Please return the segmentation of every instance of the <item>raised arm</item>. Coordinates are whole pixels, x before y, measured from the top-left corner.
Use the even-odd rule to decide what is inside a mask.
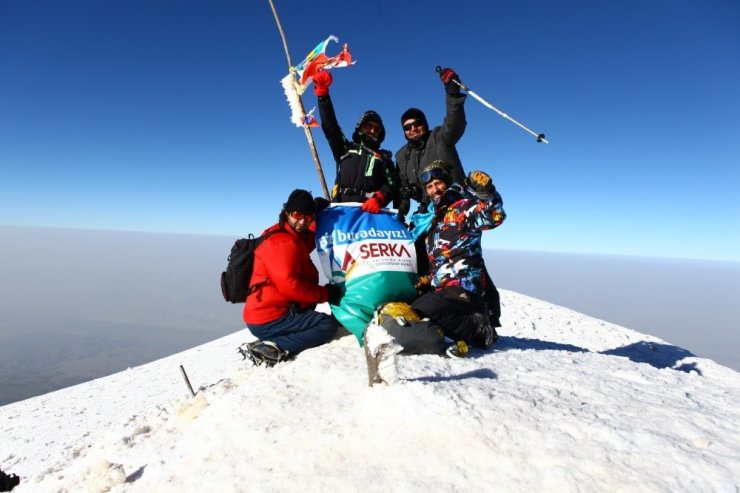
[[[506,214],[503,208],[503,202],[501,197],[494,185],[490,176],[484,172],[480,171],[473,171],[469,175],[467,180],[471,197],[470,203],[465,210],[466,219],[469,225],[474,228],[480,230],[486,230],[495,228],[501,225],[506,218]]]
[[[328,142],[336,163],[346,151],[346,140],[338,123],[333,105],[329,95],[329,87],[332,82],[332,77],[329,72],[321,70],[313,77],[314,92],[318,99],[318,103],[322,130]]]
[[[460,87],[455,81],[459,82],[459,77],[451,68],[440,69],[440,78],[445,86],[446,100],[446,114],[440,130],[441,135],[444,141],[450,145],[454,145],[461,139],[466,127],[466,123],[464,105],[467,95],[460,93]]]

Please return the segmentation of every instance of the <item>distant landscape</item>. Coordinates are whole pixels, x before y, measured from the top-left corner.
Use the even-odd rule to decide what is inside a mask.
[[[740,371],[740,304],[736,299],[740,289],[740,262],[622,256],[488,250],[486,260],[497,285],[566,307],[644,333],[656,336],[700,356]]]
[[[243,329],[241,306],[223,302],[217,281],[235,237],[49,229],[0,226],[0,373],[0,406],[136,366]],[[708,261],[494,250],[486,250],[486,261],[498,287],[516,291],[642,332],[655,335],[698,355],[740,371],[740,336],[736,330],[740,307],[733,298],[740,290],[740,263]]]

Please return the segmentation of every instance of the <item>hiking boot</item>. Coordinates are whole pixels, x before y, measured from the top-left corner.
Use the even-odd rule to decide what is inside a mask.
[[[483,313],[476,313],[472,315],[475,325],[474,332],[472,338],[473,346],[485,349],[489,349],[498,337],[495,329],[491,323],[489,317]]]
[[[248,359],[254,363],[252,364],[258,365],[261,363],[254,360],[251,353],[251,348],[255,345],[261,341],[253,341],[253,342],[241,344],[238,348],[238,352],[241,354],[243,359]]]
[[[239,348],[239,352],[243,355],[244,359],[250,359],[255,366],[259,366],[263,364],[268,367],[272,367],[277,363],[284,361],[289,358],[289,352],[281,349],[274,342],[257,340],[250,343],[242,344]]]
[[[445,352],[445,355],[450,358],[465,358],[468,352],[468,347],[465,341],[461,341],[456,342],[448,347]]]

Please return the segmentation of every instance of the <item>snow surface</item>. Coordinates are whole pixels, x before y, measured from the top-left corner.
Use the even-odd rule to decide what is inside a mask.
[[[501,290],[503,309],[501,337],[493,350],[473,350],[467,359],[450,359],[428,355],[397,357],[398,381],[393,385],[368,387],[364,354],[353,336],[346,335],[273,368],[253,367],[241,360],[235,348],[253,338],[244,330],[190,350],[110,376],[34,398],[0,407],[0,469],[23,478],[14,492],[76,491],[384,491],[560,491],[735,492],[740,490],[740,374],[655,338],[514,292]],[[198,395],[191,398],[178,365],[183,364]]]

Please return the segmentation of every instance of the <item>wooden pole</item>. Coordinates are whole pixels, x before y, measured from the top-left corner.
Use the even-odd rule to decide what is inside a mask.
[[[323,190],[324,196],[327,200],[331,200],[320,161],[310,127],[303,125],[304,130],[314,162],[317,173]],[[276,22],[282,41],[285,52],[289,70],[292,75],[294,85],[297,83],[295,74],[288,49],[287,42],[280,20],[272,0],[268,0]],[[302,114],[305,118],[305,108],[299,94],[298,97]]]

